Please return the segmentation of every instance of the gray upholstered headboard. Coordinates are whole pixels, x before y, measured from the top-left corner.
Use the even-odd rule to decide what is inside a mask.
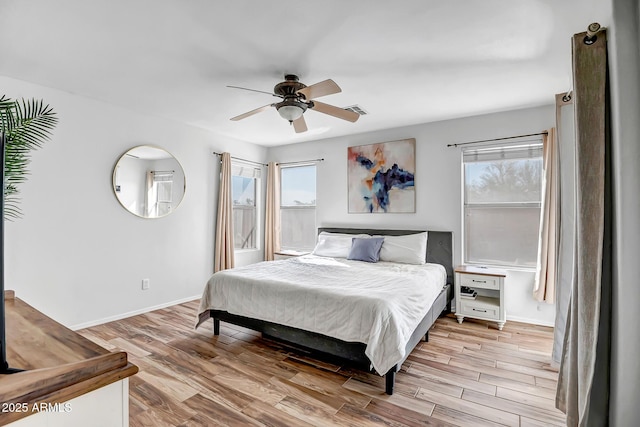
[[[442,231],[418,230],[397,230],[375,229],[353,228],[325,227],[319,227],[318,232],[328,232],[350,234],[358,234],[387,235],[396,236],[413,234],[427,231],[428,235],[427,242],[426,262],[440,264],[444,266],[447,272],[447,283],[453,284],[453,239],[452,232]]]

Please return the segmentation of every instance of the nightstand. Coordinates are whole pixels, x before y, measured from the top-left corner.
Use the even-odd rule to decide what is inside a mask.
[[[456,315],[458,322],[462,323],[464,318],[468,317],[497,322],[498,329],[502,330],[506,320],[506,314],[504,292],[505,271],[499,269],[460,265],[455,270],[455,281]],[[469,288],[472,294],[461,292],[463,287]]]

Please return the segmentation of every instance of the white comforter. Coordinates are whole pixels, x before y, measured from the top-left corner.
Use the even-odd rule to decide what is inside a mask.
[[[225,310],[229,313],[285,325],[337,338],[344,341],[365,343],[367,355],[376,371],[382,375],[405,358],[405,347],[414,330],[426,314],[446,282],[446,272],[443,266],[436,264],[415,265],[381,262],[375,264],[307,255],[286,260],[265,262],[219,272],[213,275],[206,285],[200,304],[198,325],[205,320],[209,309]]]

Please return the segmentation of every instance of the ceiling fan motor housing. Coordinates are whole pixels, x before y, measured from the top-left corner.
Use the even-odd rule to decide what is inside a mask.
[[[285,81],[277,84],[274,88],[274,93],[283,97],[292,96],[304,98],[303,94],[296,94],[297,91],[301,89],[306,87],[306,85],[299,82],[298,76],[291,74],[285,76]]]

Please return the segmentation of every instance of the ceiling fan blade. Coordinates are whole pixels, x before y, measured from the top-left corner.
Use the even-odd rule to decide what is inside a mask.
[[[248,117],[263,111],[273,106],[275,104],[269,104],[258,108],[242,114],[231,118],[230,120],[235,121],[241,120]]]
[[[249,91],[267,94],[277,97],[283,98],[282,96],[271,92],[269,92],[258,90],[241,87],[228,85],[225,87],[239,89]]]
[[[296,133],[299,133],[306,132],[308,129],[303,115],[297,119],[293,121],[293,126],[294,128]]]
[[[341,108],[314,100],[312,109],[316,111],[336,117],[345,120],[352,122],[356,122],[360,116],[360,115],[352,111]]]
[[[327,79],[327,80],[308,86],[297,91],[296,93],[301,94],[308,100],[314,99],[316,98],[341,92],[341,88],[331,79]]]

